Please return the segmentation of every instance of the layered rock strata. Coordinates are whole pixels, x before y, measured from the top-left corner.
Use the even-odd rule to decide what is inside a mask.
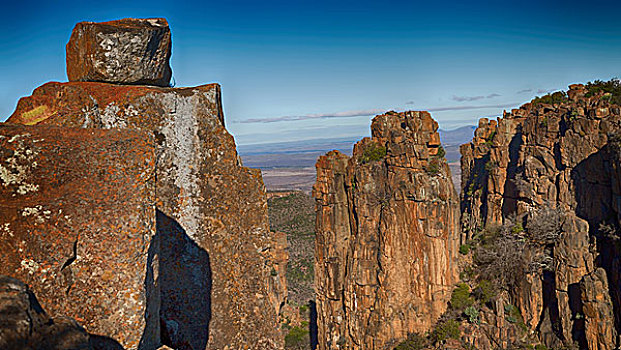
[[[372,125],[372,138],[366,138],[356,144],[351,159],[335,150],[321,157],[317,163],[317,180],[313,191],[317,204],[315,276],[319,349],[383,349],[405,339],[409,333],[428,331],[444,311],[453,286],[457,279],[456,260],[458,239],[458,201],[437,132],[438,125],[427,112],[389,113],[374,118]]]
[[[619,154],[619,133],[621,129],[621,108],[611,103],[609,94],[591,93],[582,85],[572,85],[566,95],[558,93],[556,103],[546,103],[536,100],[508,113],[496,121],[481,119],[472,142],[462,146],[462,243],[484,229],[501,224],[509,218],[527,223],[554,209],[558,223],[558,232],[541,232],[547,236],[529,238],[543,241],[539,245],[527,247],[526,255],[545,256],[547,261],[539,261],[520,277],[520,287],[511,291],[511,297],[524,316],[528,330],[549,346],[560,346],[574,343],[589,349],[613,349],[619,345],[621,302],[619,229],[621,225]]]
[[[80,22],[74,28],[66,49],[67,74],[69,81],[88,81],[161,86],[165,87],[169,86],[172,73],[169,63],[171,55],[171,33],[167,22],[165,18],[134,19],[128,18],[120,20],[99,23],[91,22]]]

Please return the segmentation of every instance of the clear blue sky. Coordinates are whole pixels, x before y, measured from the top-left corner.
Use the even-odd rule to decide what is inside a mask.
[[[177,86],[189,86],[218,81],[222,86],[227,127],[241,144],[316,138],[355,137],[367,134],[370,115],[386,110],[429,109],[445,130],[473,123],[481,116],[492,116],[550,90],[565,88],[570,83],[621,76],[621,5],[619,1],[520,1],[460,2],[368,1],[206,1],[177,3],[173,1],[126,1],[115,1],[20,1],[4,2],[0,17],[0,77],[0,120],[6,119],[14,109],[18,98],[30,94],[33,89],[48,81],[65,81],[65,45],[75,24],[80,21],[100,21],[131,17],[167,17],[173,34],[172,67]]]

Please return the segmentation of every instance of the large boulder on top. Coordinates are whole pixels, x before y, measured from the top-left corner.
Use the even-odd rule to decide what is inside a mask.
[[[81,22],[76,25],[73,31],[69,42],[66,47],[66,57],[67,73],[69,81],[89,81],[125,84],[168,86],[172,73],[169,63],[171,52],[171,33],[167,22],[165,18],[133,19],[129,18],[114,21],[98,23],[92,22]]]

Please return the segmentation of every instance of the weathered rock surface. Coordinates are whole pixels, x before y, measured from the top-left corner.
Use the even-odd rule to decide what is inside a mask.
[[[282,278],[278,277],[282,256],[275,234],[269,231],[265,190],[259,171],[242,167],[239,163],[233,138],[225,129],[220,97],[220,86],[215,84],[189,88],[158,88],[142,86],[125,86],[88,82],[47,83],[34,91],[32,96],[21,99],[16,110],[8,121],[13,123],[109,129],[114,128],[123,133],[140,130],[153,136],[156,144],[155,170],[156,240],[159,244],[158,263],[153,265],[154,279],[158,281],[161,295],[160,313],[162,341],[173,348],[214,349],[236,348],[270,349],[282,347],[282,337],[278,328],[276,305],[281,305],[285,294]]]
[[[472,142],[461,147],[462,159],[462,243],[483,229],[499,224],[514,216],[527,222],[551,207],[558,212],[559,231],[556,239],[547,241],[543,236],[538,248],[528,247],[526,255],[546,254],[549,260],[524,274],[519,287],[511,292],[512,302],[519,307],[529,330],[548,346],[558,346],[576,343],[582,348],[595,349],[612,349],[620,345],[617,336],[621,324],[619,262],[621,251],[619,244],[619,229],[621,221],[619,156],[618,135],[621,130],[621,115],[619,106],[610,103],[610,99],[598,94],[589,97],[584,85],[571,85],[566,97],[554,104],[530,103],[503,115],[498,121],[481,119]]]
[[[389,113],[374,118],[372,125],[372,138],[365,138],[356,145],[351,159],[335,150],[319,158],[317,165],[317,181],[314,187],[317,208],[315,277],[319,349],[383,349],[399,342],[412,332],[425,333],[445,310],[453,285],[457,280],[456,258],[458,239],[458,201],[441,147],[436,123],[427,112]]]
[[[76,25],[66,48],[67,74],[69,81],[85,81],[106,82],[120,84],[128,84],[151,85],[168,87],[172,73],[169,63],[171,52],[171,33],[167,22],[165,18],[134,19],[128,18],[119,20],[99,23],[91,22],[81,22]]]
[[[128,131],[10,125],[0,125],[0,258],[0,273],[23,280],[30,285],[54,318],[60,315],[69,315],[80,321],[91,333],[112,337],[128,348],[153,347],[159,343],[159,289],[144,275],[153,263],[149,250],[157,249],[157,242],[153,242],[156,230],[154,201],[155,145],[150,134],[135,130]]]
[[[75,320],[61,316],[50,318],[45,312],[30,289],[23,283],[16,279],[0,275],[0,348],[6,350],[89,350],[94,349],[89,342],[89,336],[86,332]]]

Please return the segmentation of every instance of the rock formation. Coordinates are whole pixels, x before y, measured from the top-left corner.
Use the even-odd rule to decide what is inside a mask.
[[[6,350],[49,350],[64,349],[87,350],[93,349],[89,336],[82,327],[78,325],[76,321],[67,317],[59,316],[52,319],[45,312],[30,289],[20,281],[0,274],[0,348]]]
[[[141,337],[179,349],[271,349],[283,347],[278,324],[278,308],[284,302],[286,287],[282,277],[283,241],[269,230],[265,190],[259,171],[240,166],[233,137],[225,130],[219,85],[213,84],[190,88],[168,88],[120,85],[98,82],[52,83],[37,88],[31,96],[21,99],[16,110],[7,122],[36,126],[2,128],[4,142],[22,140],[18,135],[31,134],[25,141],[33,150],[42,147],[38,161],[23,147],[1,153],[0,164],[8,165],[27,174],[23,184],[4,180],[1,190],[11,194],[1,200],[13,211],[0,225],[9,225],[1,243],[15,247],[21,244],[20,258],[0,267],[0,272],[27,281],[47,305],[66,305],[61,311],[69,316],[87,313],[81,322],[89,332],[111,336],[127,348],[152,348]],[[144,27],[149,23],[159,28],[160,20],[122,20],[84,26],[118,39],[110,40],[111,52],[119,52],[121,61],[128,59],[122,52],[143,52],[143,41],[130,39],[132,35],[160,37]],[[68,72],[81,69],[82,60],[70,58],[76,33],[89,32],[78,25],[68,47]],[[102,204],[84,211],[76,203],[89,203],[90,198],[101,198]],[[134,83],[145,83],[151,72],[160,70],[145,66],[145,71]],[[65,134],[74,135],[80,141],[66,147]],[[22,244],[21,237],[30,237],[37,233],[36,244]],[[133,301],[133,310],[120,305],[123,297]],[[169,40],[166,26],[158,43]],[[100,77],[109,82],[127,82],[116,78]],[[20,231],[11,225],[19,215]],[[55,217],[69,212],[73,215],[67,219]],[[102,253],[109,246],[116,254]],[[125,280],[132,282],[120,288],[119,283]],[[91,292],[88,280],[98,287]],[[116,264],[135,264],[127,269]],[[65,226],[51,229],[57,221]],[[124,158],[117,150],[128,150]],[[51,252],[56,247],[63,247],[61,252]],[[54,126],[58,137],[48,130]],[[54,171],[54,164],[65,164]],[[160,52],[167,58],[171,52]]]
[[[69,81],[83,81],[106,82],[120,84],[129,84],[152,85],[168,87],[172,73],[169,63],[171,52],[171,35],[167,21],[163,18],[152,18],[150,19],[125,19],[101,23],[87,22],[81,22],[76,25],[73,31],[69,42],[66,47],[67,74]]]
[[[372,138],[366,138],[356,144],[351,159],[335,150],[321,157],[317,163],[317,181],[313,190],[317,203],[315,279],[319,349],[384,349],[406,338],[409,333],[428,331],[444,311],[453,286],[457,279],[456,256],[459,237],[458,222],[458,203],[437,131],[438,125],[427,112],[388,113],[373,118],[372,127]]]
[[[151,135],[135,130],[126,131],[1,125],[0,130],[0,214],[1,237],[0,244],[0,273],[19,278],[32,286],[52,315],[70,315],[84,324],[91,333],[108,335],[130,348],[137,348],[140,341],[146,347],[154,347],[159,341],[159,290],[145,280],[147,269],[158,263],[149,254],[156,233],[153,191],[154,187],[155,149]]]
[[[490,227],[514,220],[518,233],[525,227],[524,238],[528,243],[523,254],[531,259],[529,270],[517,271],[519,287],[510,291],[510,298],[520,310],[529,332],[551,348],[574,343],[585,349],[613,349],[620,344],[617,335],[621,329],[621,273],[619,229],[621,225],[621,186],[619,134],[621,130],[621,108],[612,102],[610,93],[597,92],[592,86],[572,85],[567,93],[559,92],[524,105],[496,120],[481,119],[472,142],[462,146],[462,244]]]

